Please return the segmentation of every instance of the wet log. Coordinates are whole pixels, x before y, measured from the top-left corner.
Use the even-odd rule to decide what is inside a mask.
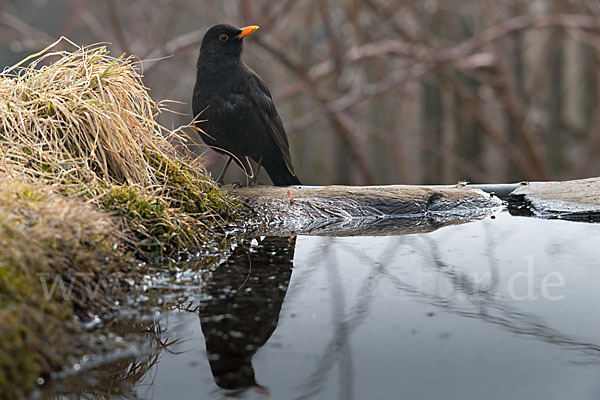
[[[531,182],[520,187],[511,193],[509,201],[509,210],[514,214],[532,215],[547,218],[557,218],[575,220],[585,220],[600,221],[600,178],[585,179],[559,182]]]
[[[433,229],[447,223],[454,223],[488,215],[502,207],[502,201],[496,196],[479,190],[462,187],[425,187],[402,185],[389,185],[387,186],[334,186],[318,187],[302,186],[285,188],[268,186],[235,189],[230,187],[226,189],[243,199],[255,216],[272,232],[276,228],[285,233],[335,234],[340,235],[401,233],[405,229],[413,229],[417,227]]]

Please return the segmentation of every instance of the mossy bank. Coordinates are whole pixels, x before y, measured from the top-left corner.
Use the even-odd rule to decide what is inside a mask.
[[[184,141],[183,130],[168,131],[156,122],[156,115],[163,110],[163,104],[153,102],[143,84],[136,59],[129,57],[112,57],[104,46],[76,47],[74,51],[57,51],[51,46],[0,73],[0,237],[0,368],[0,398],[23,398],[72,360],[86,351],[84,323],[99,317],[108,318],[117,311],[118,299],[110,285],[119,285],[119,277],[142,275],[146,264],[139,261],[197,251],[217,240],[224,225],[246,217],[240,202],[217,188],[199,162],[173,146]]]

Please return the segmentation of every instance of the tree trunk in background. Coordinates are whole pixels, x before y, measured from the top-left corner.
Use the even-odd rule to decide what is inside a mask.
[[[422,129],[422,138],[423,148],[422,152],[423,174],[423,182],[427,184],[440,183],[441,160],[439,156],[441,152],[440,145],[442,141],[443,115],[443,109],[441,93],[439,86],[426,82],[422,84],[422,119],[421,123]]]
[[[548,136],[549,134],[548,146],[549,164],[552,172],[555,176],[563,171],[565,166],[563,128],[563,96],[564,50],[563,35],[561,31],[554,29],[550,36],[549,56],[548,57],[550,70],[549,75],[548,107],[549,119]]]
[[[592,136],[595,122],[594,114],[596,111],[596,105],[598,100],[597,95],[597,91],[593,90],[582,90],[580,93],[581,126],[583,135],[587,140]],[[598,84],[597,79],[597,56],[595,51],[587,45],[584,44],[579,46],[580,52],[580,58],[582,65],[581,78],[582,82],[582,87],[592,88],[596,88]]]
[[[512,59],[514,79],[515,88],[516,93],[519,97],[522,103],[526,102],[525,76],[524,71],[525,67],[523,57],[523,32],[518,32],[513,36],[512,43]],[[506,172],[506,181],[512,182],[518,180],[520,177],[518,172],[511,163],[507,163]],[[516,143],[517,141],[517,136],[516,131],[518,128],[514,125],[513,121],[510,121],[509,134],[509,138],[511,142]]]
[[[468,116],[464,109],[460,106],[460,101],[456,101],[457,107],[455,114],[457,138],[455,152],[459,157],[469,161],[472,165],[483,171],[482,155],[483,149],[483,133],[479,124]],[[479,83],[471,78],[459,75],[458,79],[462,81],[467,88],[472,92],[476,92],[479,87]],[[473,177],[468,170],[461,169],[460,174],[461,180],[474,181]]]

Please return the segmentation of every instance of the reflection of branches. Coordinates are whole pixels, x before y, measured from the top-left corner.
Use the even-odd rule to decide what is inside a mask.
[[[303,392],[297,399],[310,398],[319,392],[326,381],[327,375],[338,360],[340,368],[340,399],[353,399],[353,377],[354,373],[350,343],[351,334],[362,324],[369,314],[369,310],[373,300],[375,291],[379,282],[383,278],[382,269],[383,263],[369,263],[372,267],[358,292],[355,304],[347,314],[345,311],[343,290],[340,286],[341,278],[334,255],[330,252],[325,253],[319,252],[322,257],[321,262],[323,266],[323,259],[328,261],[326,265],[330,286],[334,288],[332,292],[332,307],[334,326],[331,339],[322,352],[322,357],[317,363],[317,367],[304,382],[301,387]],[[395,253],[395,247],[391,247],[381,258],[381,262],[388,263]],[[327,239],[328,243],[335,239]]]
[[[540,317],[534,314],[524,312],[515,307],[505,303],[497,295],[496,289],[498,285],[498,273],[492,252],[488,253],[488,260],[490,264],[491,282],[487,287],[482,287],[474,282],[469,276],[458,268],[451,266],[443,260],[436,243],[431,238],[423,237],[428,243],[428,249],[418,245],[415,239],[403,242],[416,247],[418,254],[429,254],[436,272],[450,281],[456,293],[463,294],[466,298],[478,311],[473,311],[454,303],[448,296],[427,293],[418,287],[405,282],[394,274],[382,264],[379,272],[398,289],[421,301],[462,317],[472,318],[496,325],[515,334],[530,336],[551,344],[582,352],[590,357],[594,363],[600,363],[600,344],[582,341],[551,327]],[[377,265],[377,261],[353,248],[351,252],[365,263],[372,265]],[[490,242],[489,251],[494,246]],[[494,311],[499,315],[494,315]]]
[[[302,288],[306,285],[310,283],[309,279],[319,268],[321,262],[326,255],[331,251],[332,245],[332,241],[328,239],[322,241],[318,252],[315,252],[313,256],[308,260],[306,264],[308,267],[300,271],[294,271],[295,277],[291,282],[286,297],[288,305],[297,295],[302,292]]]

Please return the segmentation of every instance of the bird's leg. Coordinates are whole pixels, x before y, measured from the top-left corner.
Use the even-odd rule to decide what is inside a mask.
[[[252,187],[256,186],[258,183],[259,175],[261,167],[262,161],[262,156],[260,156],[258,161],[258,165],[256,173],[252,178],[250,181],[249,186]]]
[[[254,173],[250,162],[248,157],[247,156],[240,160],[240,166],[243,172],[246,179],[246,185],[244,186],[239,182],[233,182],[234,188],[242,187],[249,187],[250,185],[250,180],[254,177]]]
[[[223,186],[224,184],[224,178],[226,171],[228,168],[232,160],[232,156],[230,156],[223,170],[218,178],[216,182],[219,186]]]
[[[247,167],[249,168],[243,172],[245,172],[246,182],[246,187],[249,187],[250,185],[250,181],[254,176],[254,174],[252,166],[248,157],[247,155],[244,159]],[[249,173],[247,172],[250,171]]]

